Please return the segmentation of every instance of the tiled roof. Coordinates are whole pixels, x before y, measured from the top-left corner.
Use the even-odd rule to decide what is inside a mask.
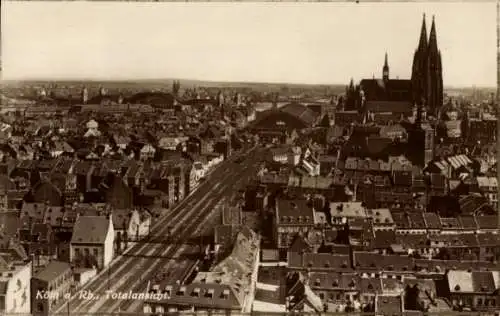
[[[479,247],[479,243],[475,234],[456,234],[458,235],[452,234],[448,235],[432,235],[428,237],[432,242],[436,242],[443,243],[445,247],[451,248],[452,247],[460,247],[475,248]]]
[[[385,208],[383,209],[371,209],[367,210],[367,213],[369,217],[373,219],[374,226],[375,225],[387,225],[394,224],[394,219],[393,221],[392,215],[389,209]]]
[[[414,260],[412,258],[403,256],[395,255],[385,255],[376,253],[364,252],[354,252],[354,266],[356,270],[374,270],[378,271],[382,270],[389,271],[409,271],[413,268],[414,264]]]
[[[345,290],[349,291],[355,289],[371,293],[382,293],[382,284],[380,279],[374,279],[362,278],[354,274],[338,273],[314,272],[309,275],[309,284],[312,289],[318,291]]]
[[[71,269],[70,264],[66,262],[56,261],[51,261],[46,267],[35,275],[34,278],[48,282],[50,282],[54,279],[60,276],[64,273]]]
[[[289,267],[292,269],[304,269],[308,268],[312,270],[319,271],[323,270],[340,271],[352,271],[349,255],[344,255],[321,253],[305,253],[301,255],[297,253],[292,253],[289,262]]]
[[[398,234],[396,237],[396,243],[394,244],[401,245],[402,249],[406,250],[411,249],[419,249],[428,248],[429,245],[427,236],[424,234]]]
[[[332,217],[359,217],[363,218],[367,217],[366,209],[362,204],[362,202],[330,202],[330,213]]]
[[[109,223],[109,219],[103,216],[79,216],[76,221],[74,226],[72,239],[70,243],[77,244],[81,243],[98,244],[104,244],[108,231]]]
[[[30,217],[36,220],[42,221],[43,220],[46,207],[47,207],[45,203],[33,203],[23,202],[20,215],[21,218],[28,217]]]
[[[482,247],[495,246],[496,246],[500,245],[500,235],[496,234],[485,233],[481,234],[477,234],[477,238],[479,243]]]
[[[63,207],[53,206],[49,206],[44,209],[44,215],[43,219],[44,223],[50,224],[52,226],[59,226],[64,216],[64,211]]]
[[[314,211],[312,207],[313,206],[309,206],[307,200],[277,200],[276,210],[277,222],[281,225],[314,225]]]
[[[304,237],[298,234],[296,236],[288,249],[288,252],[292,252],[301,253],[311,252],[311,246],[304,238]]]
[[[191,305],[200,308],[212,308],[228,310],[235,309],[241,309],[243,303],[239,298],[239,291],[243,292],[244,288],[237,291],[229,285],[225,284],[207,283],[198,282],[185,285],[178,285],[176,284],[168,285],[160,291],[170,293],[169,296],[161,301],[173,305]]]
[[[14,237],[16,234],[18,229],[21,228],[21,222],[16,211],[11,211],[13,212],[1,212],[0,215],[0,233],[5,236],[8,237]]]
[[[384,296],[381,295],[377,296],[376,301],[375,311],[377,315],[400,315],[402,311],[402,301],[401,296]]]
[[[478,225],[479,229],[497,229],[498,227],[498,216],[496,215],[482,215],[480,216],[476,216],[476,221]]]
[[[391,212],[393,218],[396,225],[399,229],[426,229],[426,223],[424,219],[423,214],[421,213],[402,212],[398,210],[394,210]]]
[[[375,236],[375,237],[373,241],[372,247],[376,249],[385,249],[390,247],[391,245],[396,243],[396,235],[395,231],[391,230],[378,230],[374,232]]]
[[[462,226],[458,218],[447,218],[441,217],[440,220],[442,225],[442,229],[453,230],[458,230],[462,229]]]
[[[427,229],[441,229],[441,222],[439,216],[435,213],[423,213],[423,216],[425,223]]]
[[[449,289],[451,293],[478,293],[482,292],[489,293],[493,293],[497,289],[497,285],[494,279],[493,272],[489,271],[472,271],[456,270],[452,270],[447,273],[447,278]]]
[[[475,218],[475,216],[471,215],[462,215],[458,217],[458,219],[463,229],[472,230],[477,230],[478,227]]]
[[[318,116],[316,113],[307,107],[301,104],[297,103],[290,103],[280,108],[279,110],[286,113],[291,115],[301,120],[307,125],[313,125],[313,123],[317,120]]]

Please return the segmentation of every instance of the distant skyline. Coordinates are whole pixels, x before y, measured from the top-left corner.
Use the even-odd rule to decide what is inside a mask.
[[[274,3],[156,3],[48,2],[2,2],[2,75],[4,80],[131,80],[177,78],[212,81],[320,84],[347,84],[351,77],[357,82],[362,78],[381,77],[384,55],[388,53],[391,78],[410,78],[413,55],[418,43],[423,12],[425,13],[428,31],[434,14],[439,48],[442,54],[444,85],[448,87],[496,87],[497,72],[496,25],[496,6],[494,2],[432,3]]]

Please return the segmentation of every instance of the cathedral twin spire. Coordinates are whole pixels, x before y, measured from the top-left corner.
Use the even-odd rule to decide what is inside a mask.
[[[427,37],[426,18],[424,13],[418,47],[414,56],[412,74],[412,85],[414,102],[420,105],[425,106],[432,112],[436,113],[438,109],[442,106],[443,98],[443,89],[442,72],[441,55],[437,43],[437,35],[434,15],[432,18],[432,23],[428,41]]]

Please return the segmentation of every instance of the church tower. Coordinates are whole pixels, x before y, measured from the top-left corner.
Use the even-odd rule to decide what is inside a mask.
[[[384,82],[388,82],[389,78],[389,73],[388,58],[387,51],[385,54],[385,60],[383,68],[383,73],[382,77]]]
[[[417,104],[417,111],[415,121],[412,127],[408,131],[408,144],[411,144],[408,149],[408,156],[414,164],[424,168],[434,157],[434,152],[435,132],[433,127],[426,122],[426,112],[425,99],[423,97]]]
[[[438,48],[437,41],[437,35],[434,17],[432,18],[432,22],[429,40],[427,40],[427,35],[426,22],[424,13],[423,19],[418,47],[414,55],[412,71],[412,78],[411,76],[414,103],[418,103],[423,99],[430,112],[435,115],[443,104],[443,84],[442,71],[441,54]]]
[[[425,61],[427,60],[427,49],[428,45],[427,40],[427,33],[425,15],[424,13],[420,35],[419,43],[417,49],[414,54],[411,81],[412,81],[413,99],[414,103],[418,105],[421,101],[426,95],[426,86],[425,81],[427,70]]]
[[[435,26],[434,15],[432,19],[432,24],[430,34],[428,52],[428,58],[427,65],[428,69],[427,76],[428,74],[427,83],[428,87],[427,94],[427,104],[430,111],[435,115],[443,105],[443,82],[442,73],[441,54],[438,48],[437,43],[436,28]]]

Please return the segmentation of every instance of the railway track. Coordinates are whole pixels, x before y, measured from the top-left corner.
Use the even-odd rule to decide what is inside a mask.
[[[203,215],[199,214],[192,225],[186,229],[184,234],[178,238],[180,240],[187,239],[199,233],[204,233],[211,229],[212,225],[204,225]],[[128,301],[113,301],[111,306],[99,310],[99,311],[112,313],[118,310],[127,311],[134,302],[130,300]],[[222,193],[230,192],[234,186],[239,184],[247,179],[244,175],[246,175],[252,171],[249,169],[240,170],[238,176],[233,177],[233,180],[237,180],[232,185],[229,183],[225,185]],[[131,286],[131,288],[139,291],[145,289],[149,280],[154,274],[154,272],[146,277],[142,282],[136,280]],[[174,257],[179,256],[187,246],[180,243],[176,243],[166,256],[169,256],[172,252]],[[218,210],[217,206],[224,202],[225,198],[224,197],[219,201],[217,201],[215,207],[208,206],[214,213]],[[157,261],[152,269],[154,271],[162,265],[162,261]],[[206,219],[211,219],[208,215]],[[196,227],[194,231],[190,229]]]
[[[194,205],[196,198],[199,198],[200,193],[191,195],[181,202],[177,208],[172,211],[168,219],[164,217],[158,222],[154,226],[152,230],[156,235],[161,235],[167,232],[168,226],[165,226],[165,221],[169,220],[177,224],[171,232],[181,238],[191,237],[190,233],[195,229],[203,226],[204,217],[210,218],[217,201],[214,203],[213,199],[208,199],[208,193],[212,193],[211,190],[216,189],[215,196],[219,195],[224,192],[230,192],[231,188],[235,183],[244,178],[243,175],[249,172],[249,168],[242,170],[237,168],[236,172],[232,173],[234,168],[229,167],[222,171],[216,170],[213,179],[209,178],[207,182],[202,184],[199,189],[202,192],[208,189],[203,196],[203,198]],[[121,288],[134,290],[145,286],[146,280],[134,279],[130,272],[139,271],[150,266],[150,271],[162,264],[163,259],[153,259],[128,257],[117,261],[109,268],[107,278],[110,290],[118,290]],[[73,298],[70,303],[70,310],[75,312],[108,309],[112,312],[114,307],[120,305],[116,302],[104,301],[101,300],[102,304],[83,299]],[[170,245],[164,248],[162,244],[153,245],[147,253],[152,255],[153,257],[162,255],[171,256],[181,251],[184,247],[180,244]],[[95,293],[102,293],[109,288],[106,283],[105,275],[102,275],[90,283],[84,290],[89,290]],[[128,253],[135,253],[142,254],[147,246],[143,244],[134,246]],[[192,222],[183,228],[183,223],[188,220]],[[119,266],[115,271],[111,271],[115,266]],[[217,189],[217,183],[223,184]],[[153,272],[146,275],[146,279]],[[185,213],[186,208],[191,208]],[[123,275],[122,271],[128,271]],[[199,208],[203,203],[201,211]],[[249,157],[254,157],[251,153]],[[124,281],[118,279],[125,279]]]

